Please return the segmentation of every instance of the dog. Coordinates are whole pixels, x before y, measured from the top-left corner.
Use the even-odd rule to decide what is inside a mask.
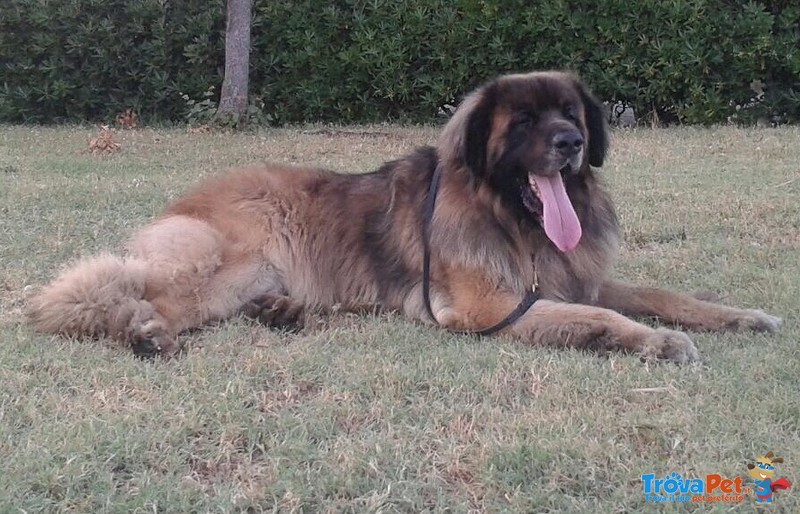
[[[180,348],[178,337],[183,331],[242,313],[275,327],[297,327],[306,311],[339,308],[350,312],[371,309],[398,311],[410,319],[456,331],[507,334],[534,345],[582,348],[602,352],[617,350],[685,364],[698,358],[696,346],[684,332],[642,324],[626,316],[652,317],[693,330],[745,330],[773,332],[782,320],[758,310],[733,308],[675,292],[634,286],[608,278],[620,244],[620,231],[612,202],[597,173],[607,154],[609,137],[601,105],[577,76],[567,72],[551,71],[499,76],[468,95],[445,126],[435,147],[423,147],[368,174],[344,175],[320,169],[274,165],[235,170],[205,182],[167,207],[160,217],[134,234],[122,255],[103,254],[79,260],[29,301],[31,325],[40,332],[79,337],[107,337],[120,341],[140,355],[173,356]]]

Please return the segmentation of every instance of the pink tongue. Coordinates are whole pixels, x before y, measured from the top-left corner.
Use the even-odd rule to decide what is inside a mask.
[[[540,199],[543,205],[543,222],[546,235],[562,252],[571,251],[577,246],[582,234],[580,223],[567,195],[560,173],[550,177],[529,174],[529,179],[534,181],[538,189]]]

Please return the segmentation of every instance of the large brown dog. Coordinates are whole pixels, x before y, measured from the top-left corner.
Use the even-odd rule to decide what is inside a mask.
[[[631,286],[606,278],[618,252],[619,236],[613,205],[591,167],[602,166],[609,142],[599,104],[573,75],[555,72],[502,76],[469,95],[444,129],[436,148],[426,147],[366,175],[341,175],[323,170],[276,165],[235,171],[205,183],[167,208],[163,216],[133,235],[125,256],[99,255],[76,263],[31,301],[30,314],[34,327],[43,332],[81,336],[106,336],[128,343],[136,352],[170,355],[179,348],[176,338],[182,331],[244,311],[272,325],[287,325],[299,320],[304,309],[338,306],[349,311],[375,307],[400,311],[412,319],[432,324],[424,303],[422,282],[425,203],[436,167],[441,179],[430,226],[430,302],[436,325],[469,332],[491,326],[507,316],[533,286],[543,297],[503,331],[531,344],[638,352],[644,356],[687,362],[698,357],[694,344],[684,333],[640,324],[622,315],[652,316],[693,329],[774,331],[781,320],[760,311],[733,308],[666,291]]]

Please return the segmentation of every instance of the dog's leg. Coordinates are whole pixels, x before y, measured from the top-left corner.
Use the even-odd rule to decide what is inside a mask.
[[[698,354],[694,345],[685,333],[661,328],[655,329],[636,322],[612,310],[591,306],[539,300],[520,318],[501,332],[538,345],[582,348],[602,353],[614,350],[637,353],[648,359],[663,359],[681,363],[695,360]],[[492,326],[501,320],[517,306],[521,298],[517,295],[497,290],[496,286],[476,280],[465,279],[450,283],[447,294],[434,294],[433,310],[438,323],[450,329],[476,331]]]
[[[145,298],[150,264],[145,260],[103,254],[79,260],[29,301],[28,314],[35,329],[41,332],[82,337],[107,337],[131,346],[136,354],[144,356],[158,354],[169,355],[177,351],[174,334],[168,329],[168,325],[152,303]]]
[[[287,296],[276,294],[264,294],[245,304],[241,311],[245,316],[256,320],[268,326],[283,330],[296,331],[303,328],[304,320],[304,305],[301,303]]]
[[[694,330],[713,331],[721,331],[725,330],[744,331],[774,332],[781,325],[781,319],[767,314],[760,310],[734,308],[702,300],[689,295],[658,289],[633,286],[616,281],[606,281],[600,286],[599,305],[630,316],[654,316],[668,323],[675,323]]]
[[[663,359],[681,363],[693,361],[698,357],[696,348],[685,333],[662,328],[654,329],[636,322],[613,311],[596,307],[539,300],[523,317],[501,332],[515,336],[527,342],[545,346],[572,347],[605,353],[609,351],[620,351],[639,354],[645,359]],[[470,319],[477,321],[477,317],[450,310],[441,316],[444,325],[450,328],[476,330],[487,327],[501,319],[496,319],[491,323],[463,323]],[[516,301],[496,302],[505,306],[509,313],[516,305]]]
[[[257,256],[234,252],[235,245],[228,242],[223,234],[204,221],[184,216],[171,216],[160,220],[139,231],[129,243],[128,248],[133,256],[147,263],[147,275],[143,298],[153,307],[150,312],[132,320],[129,338],[136,352],[145,355],[158,353],[166,356],[179,350],[178,345],[166,343],[185,330],[198,327],[209,321],[225,319],[239,312],[248,301],[262,293],[281,290],[280,272]]]

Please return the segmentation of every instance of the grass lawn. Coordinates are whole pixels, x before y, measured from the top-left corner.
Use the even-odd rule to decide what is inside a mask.
[[[582,352],[531,347],[508,339],[478,340],[416,325],[392,314],[322,316],[298,335],[279,334],[239,318],[184,335],[188,351],[173,362],[140,361],[108,342],[68,340],[33,334],[23,321],[25,299],[69,260],[91,252],[117,249],[128,235],[196,181],[227,167],[266,160],[315,164],[347,172],[366,171],[436,138],[436,128],[373,127],[273,129],[251,134],[190,134],[182,130],[135,130],[117,134],[121,149],[110,156],[86,153],[93,128],[0,127],[0,512],[547,512],[800,512],[800,327],[800,129],[685,128],[615,132],[611,155],[602,172],[615,196],[625,235],[617,274],[639,283],[685,290],[710,289],[732,305],[760,308],[785,319],[777,335],[690,334],[700,349],[701,361],[688,366],[642,364],[635,356],[600,357]],[[774,475],[788,477],[793,489],[777,492],[777,504],[758,509],[751,493],[741,503],[645,503],[641,475],[699,477],[715,472],[753,487],[745,465],[769,450],[785,459]]]

